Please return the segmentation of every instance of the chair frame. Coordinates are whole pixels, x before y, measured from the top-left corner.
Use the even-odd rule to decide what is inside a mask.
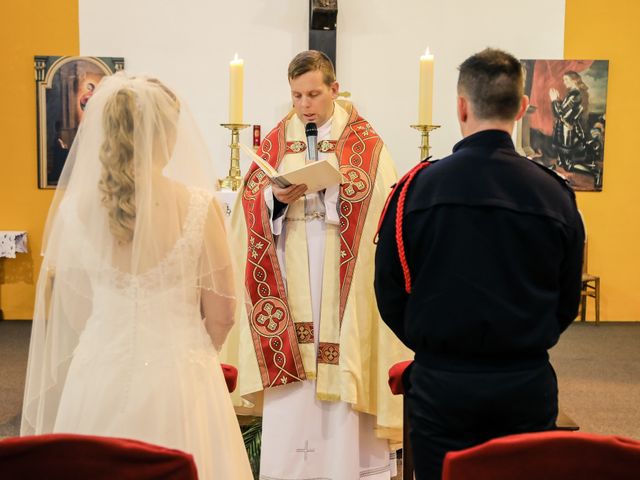
[[[588,248],[587,240],[585,237],[583,260],[580,312],[580,319],[582,322],[586,322],[587,299],[589,297],[595,299],[595,324],[599,326],[600,320],[600,276],[590,274],[587,272]]]
[[[582,275],[581,308],[580,316],[582,323],[586,321],[587,298],[590,297],[595,299],[595,324],[599,326],[600,320],[600,278],[597,276],[586,274]]]

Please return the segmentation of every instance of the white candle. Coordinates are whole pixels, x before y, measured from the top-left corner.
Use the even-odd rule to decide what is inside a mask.
[[[244,63],[242,59],[238,59],[237,52],[234,58],[230,63],[229,104],[229,123],[241,124],[243,120],[243,89]]]
[[[419,99],[418,111],[418,124],[423,125],[432,125],[433,84],[434,62],[434,56],[429,51],[428,46],[424,55],[420,57]]]

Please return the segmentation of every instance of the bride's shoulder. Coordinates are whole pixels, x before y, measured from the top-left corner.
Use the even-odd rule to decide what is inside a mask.
[[[191,200],[196,199],[203,201],[204,203],[208,203],[212,201],[213,196],[212,192],[203,188],[192,186],[188,186],[190,187],[185,187]]]
[[[178,182],[171,182],[169,188],[179,205],[185,210],[196,208],[201,205],[211,203],[212,194],[205,189],[192,186],[188,186]]]
[[[211,221],[212,217],[215,218],[221,217],[221,210],[214,194],[210,191],[202,188],[189,186],[190,187],[186,187],[186,194],[188,198],[188,201],[190,216],[201,219],[207,223]]]

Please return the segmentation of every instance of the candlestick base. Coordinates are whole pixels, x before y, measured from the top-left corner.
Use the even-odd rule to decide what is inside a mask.
[[[231,131],[230,158],[230,166],[228,175],[223,179],[218,179],[218,184],[221,189],[236,191],[239,189],[242,183],[242,179],[239,158],[240,160],[239,145],[239,131],[250,126],[249,124],[229,123],[219,124]]]
[[[441,127],[439,125],[415,124],[417,125],[409,125],[413,128],[421,132],[420,158],[420,161],[422,161],[428,157],[430,152],[429,133],[434,130]]]

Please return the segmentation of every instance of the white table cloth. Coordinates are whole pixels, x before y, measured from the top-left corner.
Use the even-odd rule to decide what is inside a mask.
[[[16,253],[27,253],[27,231],[0,231],[0,258],[16,258]]]

